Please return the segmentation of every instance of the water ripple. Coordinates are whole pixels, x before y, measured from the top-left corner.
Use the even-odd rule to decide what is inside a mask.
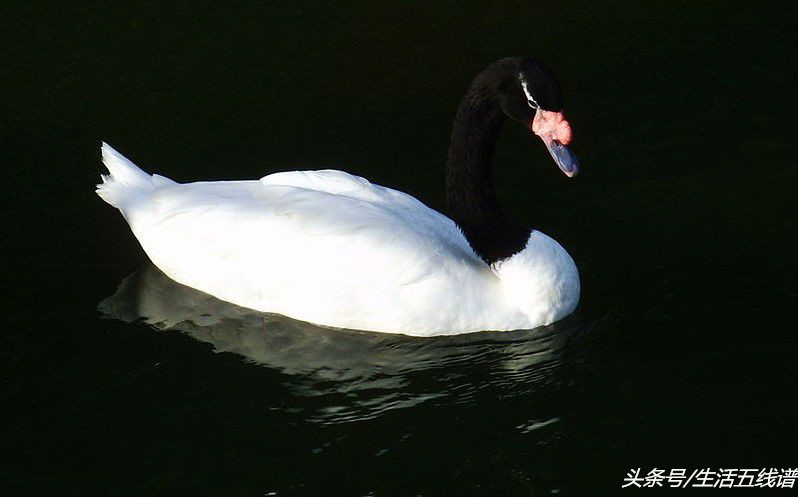
[[[149,263],[122,281],[114,294],[101,302],[98,307],[103,316],[129,322],[144,322],[159,330],[174,330],[211,344],[216,352],[229,352],[243,357],[248,361],[286,374],[285,386],[298,398],[313,399],[312,413],[306,413],[307,419],[324,424],[349,422],[375,418],[388,412],[425,405],[469,405],[482,395],[489,394],[498,399],[527,395],[549,384],[562,362],[562,351],[577,327],[566,323],[530,330],[507,332],[485,332],[425,339],[398,335],[324,328],[277,315],[258,312],[233,305],[174,282]],[[294,406],[285,406],[284,410],[289,413]]]

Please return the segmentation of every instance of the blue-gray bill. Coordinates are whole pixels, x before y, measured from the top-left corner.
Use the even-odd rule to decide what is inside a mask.
[[[557,140],[550,140],[544,139],[544,142],[551,156],[563,173],[570,177],[575,176],[579,171],[579,162],[576,156],[568,147]]]

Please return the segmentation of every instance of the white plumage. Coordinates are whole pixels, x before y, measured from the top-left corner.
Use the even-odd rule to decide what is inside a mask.
[[[181,183],[146,173],[106,144],[102,146],[103,160],[110,173],[96,189],[101,198],[121,211],[152,262],[174,280],[241,306],[328,326],[423,336],[454,334],[484,330],[505,330],[531,328],[550,323],[571,313],[579,300],[579,277],[572,259],[557,242],[537,231],[533,231],[524,250],[490,267],[475,253],[453,221],[405,193],[375,185],[362,178],[334,170],[275,173],[258,180]]]

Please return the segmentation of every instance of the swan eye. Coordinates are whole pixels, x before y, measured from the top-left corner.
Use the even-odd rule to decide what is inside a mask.
[[[519,79],[521,86],[526,98],[528,104],[531,108],[539,110],[540,106],[532,95],[525,77],[524,77],[523,73],[519,73]]]

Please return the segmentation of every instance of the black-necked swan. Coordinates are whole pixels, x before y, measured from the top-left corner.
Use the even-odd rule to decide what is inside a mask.
[[[551,323],[570,314],[579,302],[579,274],[571,257],[556,241],[538,231],[516,225],[504,217],[492,189],[491,162],[495,139],[506,117],[520,123],[543,140],[560,169],[570,177],[578,172],[577,160],[567,147],[572,137],[571,127],[564,117],[561,87],[550,71],[537,60],[507,57],[492,64],[474,78],[456,112],[445,170],[449,218],[404,193],[337,170],[276,172],[257,180],[178,183],[159,175],[149,175],[103,142],[102,159],[111,175],[103,176],[97,192],[102,199],[120,210],[152,262],[175,281],[241,306],[332,327],[427,336],[532,328]]]

